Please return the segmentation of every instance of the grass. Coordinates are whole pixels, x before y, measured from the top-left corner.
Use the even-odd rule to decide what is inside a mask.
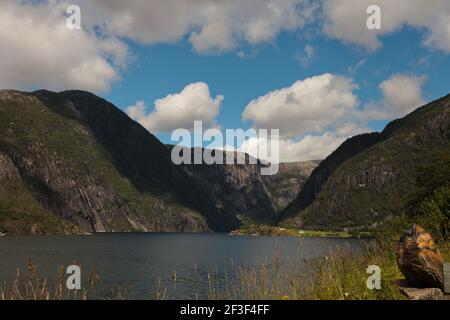
[[[279,236],[302,237],[325,237],[348,238],[358,238],[371,237],[371,233],[360,231],[362,232],[333,231],[303,230],[299,229],[286,227],[286,228],[270,226],[266,225],[248,225],[235,230],[230,234],[235,235],[247,235],[270,236]]]
[[[84,299],[82,300],[88,299],[87,290],[79,291],[71,291],[67,290],[65,280],[65,273],[62,267],[59,270],[57,281],[51,286],[46,278],[44,279],[39,279],[34,265],[29,260],[27,268],[27,272],[23,275],[20,269],[17,269],[16,276],[13,282],[9,284],[5,282],[0,288],[0,300],[54,300],[77,299]]]
[[[205,288],[204,296],[209,300],[228,299],[263,300],[396,300],[405,299],[396,286],[396,281],[403,278],[396,265],[394,249],[390,250],[383,246],[369,246],[357,253],[346,250],[332,253],[322,258],[305,261],[298,261],[298,271],[286,272],[282,269],[282,264],[279,254],[275,254],[274,259],[256,267],[238,267],[234,273],[221,273],[217,272],[209,273],[206,279],[201,280],[197,278],[193,279],[199,287]],[[56,282],[50,284],[47,279],[40,279],[37,274],[35,266],[29,260],[27,270],[23,275],[18,268],[15,280],[11,283],[3,283],[0,287],[0,300],[49,300],[132,299],[133,288],[109,288],[109,294],[105,295],[105,289],[102,285],[99,275],[91,272],[85,289],[76,291],[66,290],[64,269],[60,267]],[[149,299],[163,300],[176,298],[176,287],[184,280],[174,272],[170,278],[171,287],[164,286],[159,279],[155,293],[148,295]],[[367,288],[366,283],[368,276],[366,270],[369,265],[378,265],[381,269],[382,290],[371,290]],[[446,261],[450,261],[450,243],[443,243],[438,246]],[[191,299],[198,299],[199,295],[193,295]]]
[[[318,268],[309,287],[299,298],[305,299],[334,300],[391,300],[404,299],[404,296],[400,293],[396,284],[397,281],[404,278],[397,266],[393,246],[380,245],[372,248],[367,248],[360,253],[356,254],[340,254],[327,257],[326,262],[318,266]],[[382,281],[381,290],[367,290],[366,281],[369,275],[366,272],[368,265],[378,265],[381,269],[381,279]],[[443,256],[445,261],[450,261],[450,243],[442,243],[438,246]]]
[[[404,278],[396,264],[395,253],[392,246],[388,248],[384,246],[368,246],[358,253],[347,251],[335,252],[322,258],[305,262],[310,273],[305,275],[304,269],[301,273],[288,273],[278,272],[278,266],[276,260],[271,267],[261,266],[256,268],[239,270],[237,285],[231,287],[220,295],[214,289],[210,297],[224,299],[256,299],[309,300],[400,300],[405,299],[396,285],[397,281]],[[381,290],[372,290],[367,288],[367,267],[374,264],[381,268]],[[439,247],[445,261],[450,261],[450,243],[441,243]]]

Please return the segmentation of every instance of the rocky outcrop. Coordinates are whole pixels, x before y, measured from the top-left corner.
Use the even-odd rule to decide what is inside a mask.
[[[401,238],[397,246],[397,265],[406,279],[407,284],[411,287],[420,288],[444,288],[443,263],[443,259],[430,234],[426,232],[423,228],[417,225],[413,225],[411,229],[407,230]]]
[[[243,224],[255,223],[274,224],[277,220],[277,213],[261,176],[261,169],[263,164],[255,160],[256,164],[250,164],[249,160],[249,155],[242,155],[247,159],[245,164],[238,164],[237,159],[238,153],[234,152],[234,164],[215,164],[211,165],[203,164],[187,164],[181,166],[196,183],[205,191],[206,195],[220,212],[226,212],[233,215]],[[185,151],[190,152],[191,150],[186,148]]]
[[[450,95],[420,108],[403,118],[392,122],[382,132],[357,136],[346,141],[316,168],[308,179],[297,198],[281,215],[282,224],[304,228],[327,229],[344,229],[373,228],[390,216],[395,215],[402,211],[416,192],[415,180],[420,174],[422,168],[431,164],[438,155],[450,149]]]
[[[4,232],[11,234],[34,234],[57,233],[72,233],[81,231],[76,226],[55,216],[49,211],[42,207],[27,187],[27,184],[23,181],[19,171],[11,158],[0,151],[0,235]]]
[[[278,173],[274,175],[266,175],[262,177],[264,183],[268,191],[270,197],[277,211],[280,212],[284,210],[297,196],[314,169],[315,169],[321,161],[317,160],[315,161],[311,161],[287,163],[280,163]]]
[[[261,170],[266,164],[253,158],[254,164],[250,164],[250,155],[236,152],[225,152],[234,157],[234,164],[215,164],[211,165],[201,164],[193,164],[181,166],[188,174],[194,180],[206,191],[219,211],[224,211],[232,214],[239,219],[242,224],[268,224],[272,225],[277,222],[279,212],[298,195],[299,190],[319,161],[313,161],[293,163],[280,163],[278,172],[273,175],[261,175]],[[245,164],[238,164],[237,158],[238,154],[245,159]],[[184,148],[185,152],[190,152],[192,157],[194,149]],[[212,152],[223,152],[216,150]]]

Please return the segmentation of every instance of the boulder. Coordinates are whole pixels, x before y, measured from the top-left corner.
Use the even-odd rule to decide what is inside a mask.
[[[441,289],[435,288],[421,288],[423,289],[416,288],[404,287],[400,287],[400,291],[409,299],[412,300],[442,300],[444,299],[444,295]]]
[[[417,225],[413,225],[412,228],[406,231],[401,238],[397,246],[397,264],[400,270],[405,277],[409,286],[417,288],[444,288],[443,263],[443,259],[430,234],[426,232],[423,228]]]

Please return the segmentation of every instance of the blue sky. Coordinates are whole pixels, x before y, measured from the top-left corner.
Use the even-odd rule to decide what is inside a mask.
[[[79,89],[91,91],[112,102],[166,143],[170,143],[170,133],[177,128],[191,128],[194,120],[201,120],[206,127],[230,128],[280,129],[281,161],[296,161],[324,158],[348,137],[364,132],[382,130],[389,121],[405,115],[421,105],[449,93],[450,49],[450,2],[446,0],[318,0],[252,0],[234,1],[132,0],[128,1],[68,0],[17,1],[5,0],[0,3],[0,41],[4,44],[0,56],[0,87],[27,90],[42,88],[53,90]],[[373,4],[380,6],[381,30],[368,30],[366,23],[368,6]],[[65,11],[72,3],[80,7],[79,28],[68,28],[66,21],[70,14]],[[248,139],[245,150],[251,153],[264,140]]]
[[[329,73],[352,77],[359,86],[356,93],[360,100],[360,109],[368,102],[381,100],[381,93],[378,87],[380,83],[394,74],[420,75],[427,77],[423,87],[423,96],[425,101],[432,101],[450,92],[449,81],[450,61],[447,54],[425,48],[422,44],[423,33],[413,28],[405,27],[394,34],[382,37],[384,47],[374,52],[319,35],[311,39],[303,39],[297,34],[292,32],[281,34],[276,42],[251,49],[251,56],[242,58],[235,52],[211,55],[202,55],[194,52],[185,41],[175,44],[166,44],[149,47],[130,44],[136,60],[132,67],[122,75],[122,80],[116,85],[104,97],[124,109],[139,100],[146,101],[150,113],[155,100],[180,91],[188,84],[201,81],[209,85],[213,97],[218,94],[225,95],[221,105],[218,121],[223,128],[251,128],[251,122],[242,120],[242,113],[245,107],[250,101],[275,89],[287,87],[296,81],[320,74]],[[305,66],[295,58],[307,45],[314,47],[314,55]],[[369,122],[369,129],[376,131],[382,130],[391,119]],[[169,144],[170,138],[168,134],[157,133],[158,137]]]

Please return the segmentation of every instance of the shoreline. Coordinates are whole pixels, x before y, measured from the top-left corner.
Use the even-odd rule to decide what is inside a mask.
[[[229,235],[238,236],[268,236],[291,237],[303,237],[326,238],[337,238],[350,239],[369,238],[373,238],[373,235],[369,232],[356,232],[338,231],[330,230],[326,231],[310,230],[304,230],[291,228],[275,227],[263,225],[253,225],[234,230]]]
[[[264,237],[287,237],[310,238],[332,238],[349,239],[372,238],[374,237],[368,232],[363,232],[355,233],[340,231],[326,231],[304,230],[276,227],[270,227],[270,229],[265,227],[260,229],[246,228],[239,229],[228,232],[134,232],[136,231],[128,232],[102,232],[84,233],[62,234],[8,234],[4,233],[0,234],[0,237],[8,238],[26,236],[43,236],[41,237],[50,236],[83,236],[106,235],[121,234],[125,235],[130,234],[185,234],[200,235],[205,234],[209,235],[214,234],[220,234],[235,237],[243,236]]]

